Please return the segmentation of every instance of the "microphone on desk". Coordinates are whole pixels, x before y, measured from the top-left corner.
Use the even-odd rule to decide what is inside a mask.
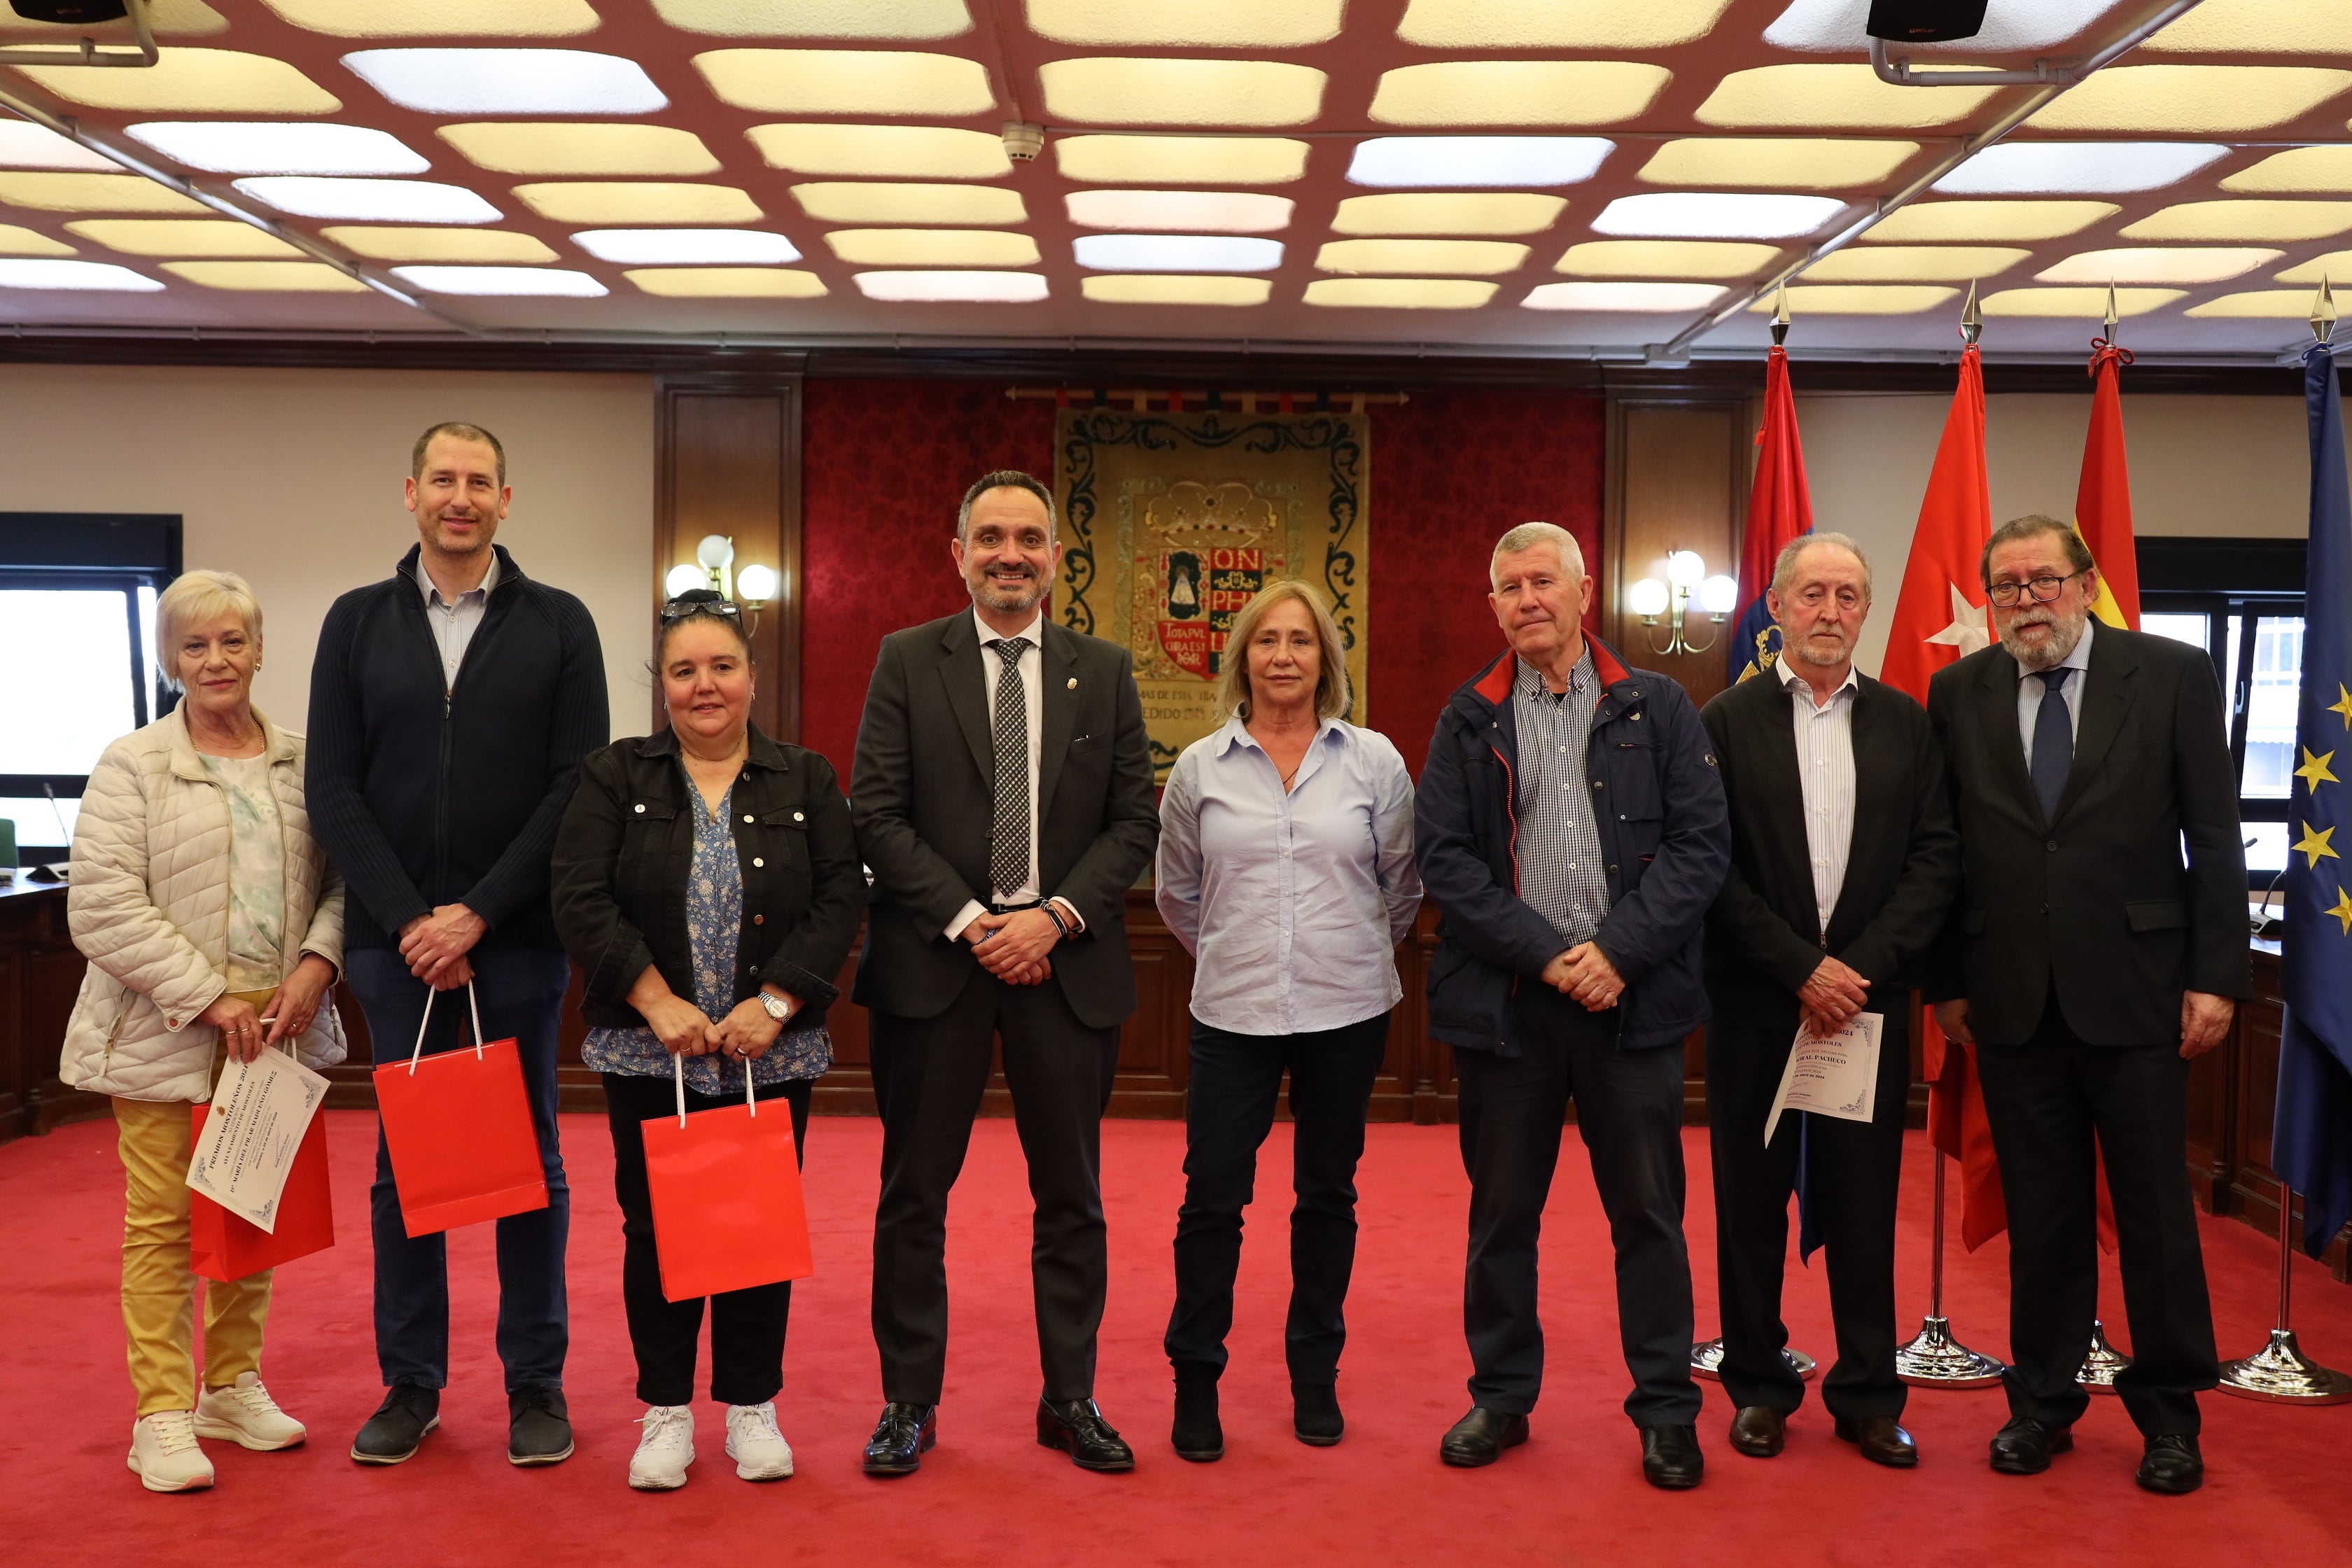
[[[2283,934],[2284,923],[2283,916],[2273,917],[2269,912],[2270,900],[2285,873],[2286,868],[2283,867],[2270,881],[2256,911],[2249,917],[2251,933],[2254,938],[2273,939]],[[2244,841],[2244,847],[2252,847],[2256,841],[2250,837]]]

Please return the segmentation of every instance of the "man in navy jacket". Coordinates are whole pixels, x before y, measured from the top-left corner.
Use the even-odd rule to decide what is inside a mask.
[[[569,1202],[557,1136],[555,1077],[560,1009],[571,974],[550,908],[552,841],[586,752],[609,741],[605,680],[595,625],[578,598],[530,579],[493,538],[510,501],[502,448],[484,429],[438,424],[416,442],[406,495],[421,536],[390,579],[341,595],[323,622],[311,677],[307,790],[313,829],[347,880],[346,976],[363,1009],[378,1062],[412,1049],[435,994],[427,1050],[454,1048],[470,995],[484,1036],[517,1039],[549,1194],[549,1206],[496,1222],[500,1297],[497,1338],[510,1406],[509,1458],[519,1466],[556,1463],[572,1447],[561,1383],[569,1338],[564,1280]],[[393,1465],[410,1458],[434,1426],[448,1368],[448,1292],[443,1235],[407,1236],[389,1157],[380,1136],[372,1204],[375,1343],[387,1395],[350,1451],[360,1463]]]
[[[1641,1433],[1644,1477],[1661,1488],[1694,1487],[1704,1473],[1695,1426],[1702,1399],[1691,1375],[1692,1288],[1683,1229],[1683,1040],[1709,1016],[1701,967],[1701,926],[1730,863],[1726,796],[1704,727],[1685,691],[1666,675],[1630,668],[1580,628],[1594,592],[1572,535],[1538,521],[1507,531],[1492,555],[1490,603],[1511,649],[1454,693],[1438,721],[1416,802],[1416,853],[1428,897],[1444,911],[1428,980],[1429,1030],[1455,1048],[1462,1151],[1472,1185],[1465,1306],[1474,1408],[1444,1436],[1440,1457],[1450,1465],[1485,1465],[1524,1439],[1541,1382],[1543,1342],[1537,1305],[1538,1235],[1571,1098],[1614,1241],[1621,1341],[1635,1385],[1624,1406]]]

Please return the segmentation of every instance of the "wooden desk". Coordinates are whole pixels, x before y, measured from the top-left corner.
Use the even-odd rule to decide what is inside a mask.
[[[66,926],[66,889],[60,884],[29,883],[21,870],[12,884],[0,889],[0,1141],[48,1130],[65,1122],[110,1113],[108,1100],[66,1088],[57,1077],[63,1037],[87,965],[72,943]]]

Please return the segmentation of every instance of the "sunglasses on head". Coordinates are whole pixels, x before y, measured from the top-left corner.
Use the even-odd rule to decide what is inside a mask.
[[[706,616],[739,621],[741,617],[741,608],[733,602],[722,600],[705,600],[687,601],[672,600],[662,606],[659,618],[664,626],[697,616]]]

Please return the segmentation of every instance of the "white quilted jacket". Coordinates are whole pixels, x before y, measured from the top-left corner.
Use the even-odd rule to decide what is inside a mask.
[[[226,792],[205,772],[178,710],[110,744],[89,776],[74,834],[68,906],[69,931],[89,965],[66,1033],[59,1077],[68,1086],[110,1096],[150,1101],[207,1100],[219,1030],[194,1018],[226,990],[228,884],[232,828]],[[310,952],[342,969],[343,884],[310,832],[304,799],[302,737],[276,727],[257,710],[284,835],[286,973]],[[298,1058],[315,1069],[341,1061],[348,1047],[330,995],[296,1047]]]

